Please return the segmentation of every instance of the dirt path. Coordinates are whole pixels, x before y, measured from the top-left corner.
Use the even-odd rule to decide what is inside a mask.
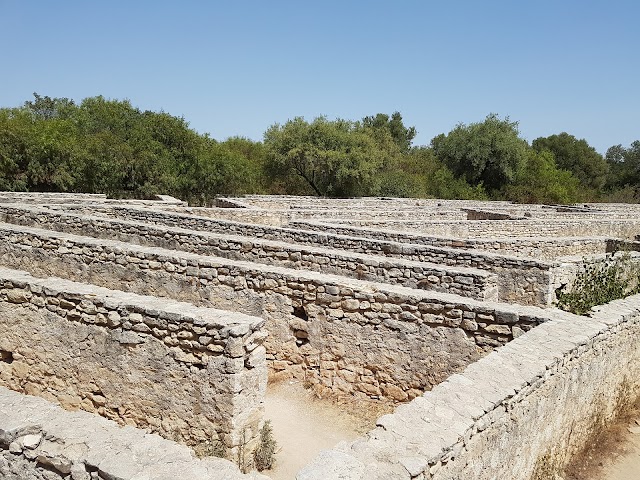
[[[564,480],[640,480],[640,405],[613,425],[589,446],[588,450],[576,458],[565,472]]]
[[[627,434],[627,442],[625,443],[624,450],[617,458],[613,460],[611,465],[605,466],[603,480],[636,480],[640,479],[640,424],[636,426],[638,433],[631,433]]]
[[[353,440],[372,428],[380,411],[376,408],[369,408],[365,405],[353,406],[338,405],[330,401],[316,398],[312,392],[305,390],[299,382],[284,382],[269,386],[266,399],[266,419],[271,421],[278,447],[275,466],[273,470],[262,472],[276,480],[293,480],[298,471],[322,450],[331,448],[343,440]]]

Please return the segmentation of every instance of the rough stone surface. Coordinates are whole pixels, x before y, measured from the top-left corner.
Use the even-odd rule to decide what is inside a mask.
[[[220,234],[144,224],[139,221],[126,221],[94,216],[72,215],[28,207],[0,206],[0,211],[5,212],[5,220],[22,224],[45,225],[64,232],[86,234],[106,238],[116,238],[146,245],[177,249],[195,253],[283,266],[290,268],[301,268],[380,282],[461,295],[484,300],[498,300],[497,275],[472,267],[430,263],[424,259],[416,260],[400,258],[389,258],[354,252],[346,253],[340,250],[314,246],[298,246],[280,241],[264,240],[261,233],[250,239],[236,235]],[[139,220],[153,220],[152,214],[135,210],[125,210],[126,216]],[[242,233],[254,235],[252,231]]]
[[[379,418],[375,429],[354,442],[338,444],[301,470],[298,479],[534,479],[557,470],[590,439],[595,431],[640,395],[639,297],[602,306],[587,319],[552,309],[557,287],[571,288],[578,273],[588,265],[610,263],[613,250],[629,250],[632,261],[639,261],[640,207],[622,204],[557,206],[426,199],[321,199],[309,197],[262,196],[216,199],[217,208],[193,208],[174,198],[121,201],[99,195],[0,193],[0,240],[0,265],[30,272],[0,270],[0,383],[22,393],[3,416],[3,393],[0,389],[0,478],[42,479],[243,478],[236,467],[218,460],[194,461],[192,452],[135,429],[134,425],[192,446],[199,454],[222,453],[248,468],[261,420],[267,369],[273,379],[295,376],[321,396],[396,402],[395,412]],[[25,392],[82,412],[58,414],[42,403],[25,417],[16,404],[30,401]],[[129,425],[106,439],[91,421],[95,414]]]
[[[351,472],[350,464],[366,464],[368,469],[356,479],[415,478],[439,480],[465,478],[483,480],[502,478],[529,480],[541,472],[559,470],[584,446],[595,430],[617,414],[620,408],[640,395],[640,295],[599,308],[592,318],[557,312],[554,318],[471,365],[460,374],[451,377],[420,397],[378,420],[378,427],[361,439],[339,449],[345,466],[342,471]],[[309,465],[301,478],[340,478],[334,465],[320,458]],[[390,471],[398,472],[392,477],[387,476]]]
[[[90,282],[110,288],[123,288],[143,295],[160,295],[205,306],[234,310],[264,318],[269,335],[265,343],[272,370],[288,372],[313,384],[319,393],[354,394],[376,398],[402,399],[413,398],[492,349],[509,341],[514,327],[526,331],[544,320],[544,311],[537,308],[476,301],[457,296],[318,273],[281,268],[163,249],[31,228],[5,225],[0,227],[0,259],[6,265],[27,269],[35,275],[64,275],[75,281]],[[137,343],[140,339],[136,336],[155,326],[134,323],[127,333],[115,333],[121,343]],[[127,321],[113,317],[110,320],[115,328]],[[174,333],[174,337],[183,344],[194,341]]]
[[[116,423],[82,411],[68,412],[44,399],[20,394],[0,386],[0,478],[10,480],[87,480],[91,479],[114,480],[176,480],[269,480],[265,476],[255,473],[243,475],[236,465],[226,460],[210,457],[199,461],[190,449],[152,434],[130,427],[120,427]],[[19,444],[25,447],[20,451],[11,451],[8,444]]]
[[[263,319],[240,314],[195,307],[189,304],[126,293],[60,279],[37,279],[23,272],[0,268],[0,350],[11,353],[12,362],[0,362],[0,383],[14,390],[43,397],[69,408],[94,412],[122,423],[141,427],[184,442],[204,452],[217,442],[227,447],[231,456],[244,441],[255,444],[261,420],[266,383],[266,367],[262,335]],[[29,449],[36,440],[28,435],[20,446]],[[108,321],[115,314],[119,319],[117,327]],[[208,334],[206,343],[198,339],[198,334]]]
[[[72,233],[88,233],[93,236],[114,237],[130,242],[185,250],[201,254],[213,254],[268,263],[284,264],[288,266],[310,268],[323,271],[319,264],[331,263],[329,271],[352,276],[376,274],[380,264],[374,259],[354,263],[353,268],[339,267],[344,258],[335,253],[329,255],[329,263],[324,255],[314,250],[303,260],[300,251],[283,250],[282,246],[262,248],[256,237],[349,251],[354,254],[366,254],[433,264],[486,270],[497,275],[497,293],[487,286],[487,300],[496,294],[498,300],[536,305],[546,305],[553,301],[551,293],[552,278],[549,271],[556,264],[531,258],[521,258],[482,251],[439,247],[385,240],[287,228],[280,228],[231,222],[156,211],[122,207],[108,209],[102,213],[116,215],[124,220],[65,214],[26,206],[0,205],[0,213],[4,221],[18,224],[44,227]],[[439,282],[430,282],[426,280],[421,286],[459,294],[470,289],[468,284],[454,282],[454,276],[448,275]],[[232,235],[251,236],[252,249],[232,248],[233,239],[220,241],[211,231]],[[384,278],[403,278],[405,274],[385,272]],[[413,272],[414,278],[406,277],[416,285],[422,276]],[[288,255],[286,260],[278,257],[280,253]],[[401,270],[390,265],[389,271]],[[196,230],[197,234],[184,228]]]

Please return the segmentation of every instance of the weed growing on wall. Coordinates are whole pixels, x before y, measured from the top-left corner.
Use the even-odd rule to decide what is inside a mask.
[[[259,444],[254,453],[255,468],[259,471],[266,470],[272,468],[275,460],[275,453],[277,446],[277,444],[274,438],[270,420],[266,420],[260,432],[260,437]]]
[[[640,264],[634,263],[629,252],[625,252],[616,256],[612,254],[605,262],[586,264],[583,270],[578,273],[570,291],[564,291],[566,287],[556,290],[558,308],[580,315],[586,315],[594,306],[604,304],[640,292]]]

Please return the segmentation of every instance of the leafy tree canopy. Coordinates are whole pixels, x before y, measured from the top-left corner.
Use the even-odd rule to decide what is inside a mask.
[[[134,107],[126,100],[109,100],[101,96],[86,98],[78,105],[68,99],[36,95],[19,108],[0,109],[0,188],[14,190],[102,192],[113,196],[146,197],[158,193],[166,193],[199,203],[210,202],[215,194],[251,190],[250,180],[255,177],[245,156],[192,130],[184,119],[161,112],[142,111]]]
[[[79,103],[67,98],[53,98],[35,93],[33,98],[14,108],[0,108],[0,190],[106,193],[113,197],[146,198],[158,193],[167,193],[197,204],[210,204],[216,195],[252,193],[305,194],[346,197],[372,195],[416,197],[506,199],[522,202],[572,203],[579,200],[640,201],[640,140],[626,148],[619,145],[609,148],[605,160],[585,142],[565,133],[535,140],[533,149],[518,136],[518,123],[491,113],[483,122],[457,125],[451,132],[434,137],[430,146],[412,147],[417,129],[405,126],[400,113],[371,115],[356,121],[318,117],[310,123],[299,117],[266,130],[263,143],[236,136],[220,142],[194,131],[185,119],[165,112],[142,111],[126,100],[114,100],[99,96],[86,98]]]
[[[370,128],[376,130],[385,130],[390,134],[393,141],[402,152],[406,152],[410,149],[412,140],[414,139],[417,133],[415,127],[406,127],[403,122],[401,114],[396,111],[389,117],[387,114],[379,113],[374,116],[363,117],[362,124],[365,128]]]
[[[483,185],[488,191],[496,191],[513,181],[524,160],[528,145],[519,135],[517,122],[511,122],[508,117],[501,120],[497,114],[489,114],[483,122],[473,123],[469,125],[459,124],[450,132],[446,135],[442,134],[434,137],[431,144],[435,154],[455,175],[463,178],[471,185]]]
[[[605,157],[610,169],[610,173],[608,185],[612,188],[621,188],[628,187],[636,190],[640,190],[640,140],[635,140],[627,149],[620,145],[612,146],[607,151]]]
[[[331,121],[324,117],[318,117],[312,122],[307,122],[301,117],[297,117],[283,125],[276,124],[269,128],[264,135],[264,142],[272,172],[299,177],[316,195],[323,196],[344,197],[370,194],[376,190],[378,178],[377,174],[395,152],[388,146],[393,144],[389,132],[378,138],[380,131],[374,132],[358,123],[340,119]]]
[[[510,200],[521,203],[543,203],[562,204],[577,203],[580,199],[580,181],[567,170],[558,169],[553,155],[548,151],[538,152],[534,150],[528,150],[525,163],[519,171],[514,182],[505,188],[505,197]]]
[[[73,101],[67,98],[52,98],[48,96],[41,96],[34,92],[34,101],[25,101],[24,107],[33,114],[35,118],[46,120],[55,118],[64,117],[70,113],[75,105]]]
[[[608,165],[601,155],[583,139],[579,139],[565,132],[560,133],[560,134],[537,138],[532,143],[532,147],[539,152],[544,150],[548,150],[554,155],[558,168],[571,171],[580,181],[583,185],[593,189],[598,190],[602,188],[606,182],[608,170]]]

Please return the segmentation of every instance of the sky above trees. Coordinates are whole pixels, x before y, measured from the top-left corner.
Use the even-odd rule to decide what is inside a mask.
[[[18,106],[35,93],[78,100],[96,95],[129,100],[139,108],[181,115],[198,131],[219,139],[239,134],[258,141],[270,126],[302,115],[308,122],[319,116],[358,119],[375,112],[401,111],[405,124],[417,127],[414,145],[428,144],[435,135],[452,130],[457,123],[477,122],[493,112],[518,121],[521,135],[528,140],[564,132],[585,139],[601,153],[616,144],[628,145],[640,136],[640,64],[637,60],[640,36],[637,26],[640,4],[630,0],[580,0],[524,2],[463,0],[454,2],[397,1],[248,1],[182,2],[154,1],[66,2],[0,0],[0,41],[3,46],[0,106]]]

